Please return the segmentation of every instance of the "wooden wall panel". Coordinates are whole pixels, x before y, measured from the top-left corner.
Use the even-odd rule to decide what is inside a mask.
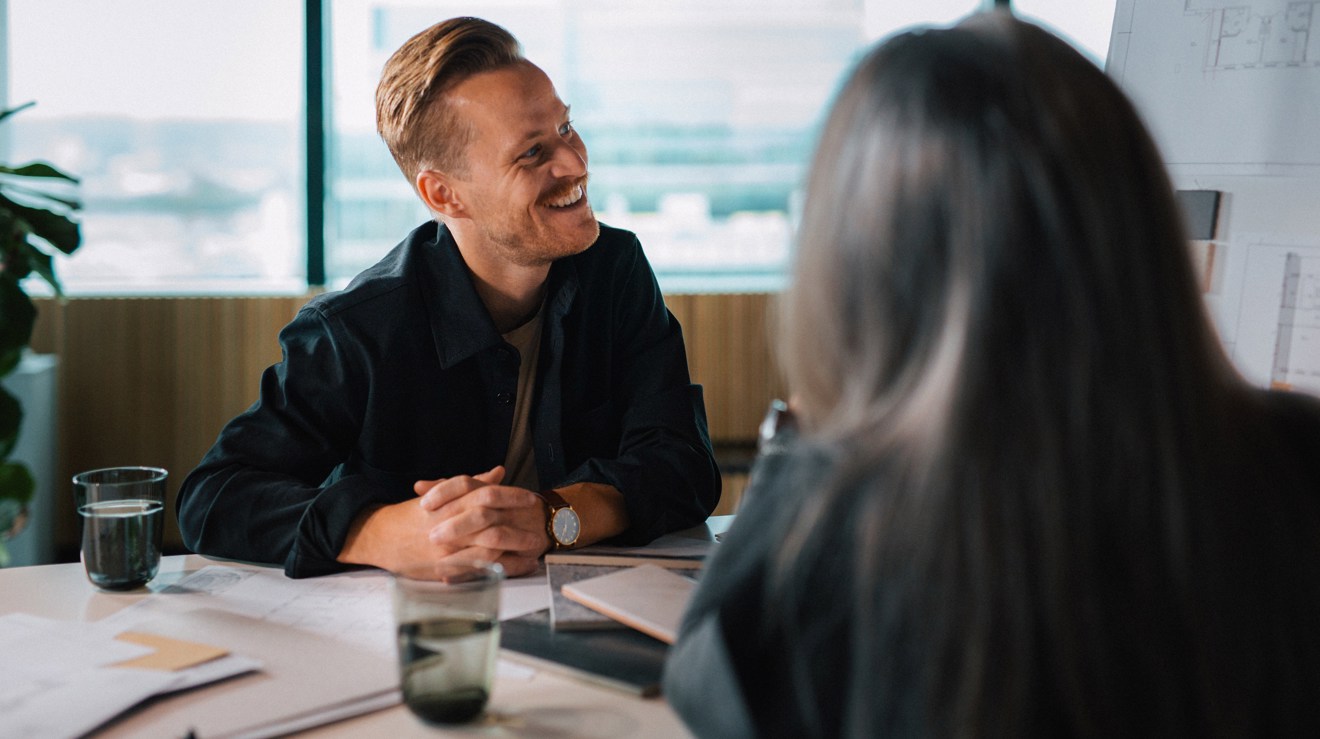
[[[691,371],[695,382],[703,384],[712,439],[718,443],[745,442],[755,437],[756,429],[771,400],[784,395],[784,386],[772,355],[767,329],[772,296],[761,294],[725,294],[718,295],[681,296],[688,318],[684,324]]]
[[[180,546],[172,502],[180,483],[213,442],[223,424],[256,400],[261,372],[280,358],[277,334],[309,296],[290,297],[182,298],[81,298],[38,301],[39,317],[32,344],[37,351],[60,353],[59,479],[66,481],[78,471],[113,465],[156,465],[170,470],[167,547]],[[771,296],[761,294],[677,295],[666,298],[683,327],[694,381],[703,384],[712,438],[718,444],[750,442],[770,399],[783,396],[783,387],[771,358],[765,328]],[[76,556],[76,522],[70,495],[62,495],[57,506],[62,527],[56,532],[57,551]],[[736,484],[720,507],[731,510]]]
[[[261,371],[281,358],[276,336],[307,297],[262,297],[258,298],[78,298],[59,303],[41,300],[38,321],[49,321],[34,333],[34,349],[60,354],[58,480],[65,481],[78,471],[116,465],[160,465],[169,471],[166,547],[177,548],[181,544],[175,521],[173,501],[181,481],[210,446],[223,424],[255,400]],[[77,525],[70,495],[56,501],[60,527],[56,532],[57,552],[76,552]]]

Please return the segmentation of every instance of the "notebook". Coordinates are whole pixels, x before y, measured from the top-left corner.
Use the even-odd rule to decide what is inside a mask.
[[[507,656],[534,666],[562,673],[600,685],[647,697],[658,696],[668,645],[632,629],[600,631],[555,631],[550,628],[548,609],[501,622],[501,648]]]
[[[668,644],[674,643],[687,604],[696,585],[696,581],[670,570],[654,565],[641,565],[563,585],[562,594],[567,598]]]

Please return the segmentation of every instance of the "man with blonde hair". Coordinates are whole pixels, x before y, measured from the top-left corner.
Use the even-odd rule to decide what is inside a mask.
[[[680,326],[666,307],[635,235],[597,223],[587,196],[587,152],[548,76],[522,56],[520,45],[504,28],[476,18],[455,18],[432,26],[406,42],[387,62],[376,94],[378,129],[402,171],[434,217],[343,290],[317,297],[280,333],[285,359],[264,372],[260,400],[230,423],[179,492],[179,522],[187,544],[199,553],[281,564],[291,577],[311,576],[364,564],[424,577],[449,558],[499,561],[512,576],[533,571],[542,552],[605,540],[636,544],[704,520],[720,496],[700,387],[690,383]]]

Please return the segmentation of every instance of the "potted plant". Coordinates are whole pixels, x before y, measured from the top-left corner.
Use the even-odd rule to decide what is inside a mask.
[[[82,207],[77,200],[51,193],[52,188],[68,187],[78,181],[45,162],[32,162],[18,166],[0,165],[0,379],[16,370],[30,341],[36,316],[35,307],[24,289],[24,279],[34,274],[45,280],[59,297],[62,293],[55,275],[51,249],[70,255],[81,245],[80,225],[70,216]],[[35,488],[35,481],[26,466],[9,458],[17,442],[23,411],[18,400],[0,386],[0,568],[8,564],[9,554],[4,542],[20,531],[25,523],[27,506]],[[33,102],[0,112],[1,123]]]

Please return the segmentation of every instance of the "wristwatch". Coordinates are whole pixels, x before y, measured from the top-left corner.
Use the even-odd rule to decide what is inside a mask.
[[[576,543],[580,534],[580,519],[577,513],[565,499],[553,490],[547,490],[540,493],[547,506],[547,531],[554,545],[555,550],[568,549]]]

